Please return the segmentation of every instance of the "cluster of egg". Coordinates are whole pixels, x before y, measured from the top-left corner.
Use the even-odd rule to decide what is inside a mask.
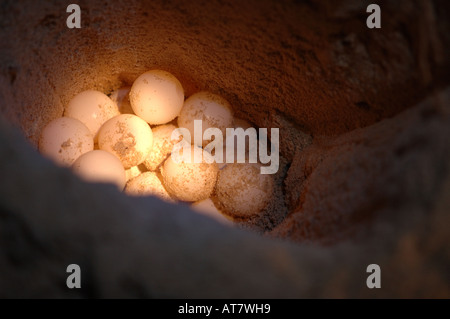
[[[63,166],[70,166],[75,173],[87,181],[112,183],[130,195],[137,196],[154,195],[168,201],[180,201],[193,203],[192,207],[200,212],[206,213],[225,221],[229,221],[218,210],[211,198],[214,192],[221,209],[229,216],[250,216],[258,213],[266,206],[272,193],[273,183],[271,175],[261,175],[259,164],[218,164],[206,158],[213,156],[202,149],[203,159],[201,163],[174,161],[170,155],[175,144],[181,140],[171,140],[172,132],[178,127],[187,128],[194,137],[194,120],[202,120],[203,131],[211,127],[219,128],[226,136],[226,128],[236,127],[249,128],[249,124],[242,120],[234,119],[232,109],[224,98],[208,92],[199,92],[185,100],[184,91],[179,81],[170,73],[159,70],[151,70],[138,77],[131,87],[122,88],[113,92],[110,97],[101,92],[90,90],[79,93],[66,106],[63,117],[53,120],[43,129],[39,142],[39,149],[42,154]],[[205,146],[191,144],[192,156],[196,147],[200,149]]]

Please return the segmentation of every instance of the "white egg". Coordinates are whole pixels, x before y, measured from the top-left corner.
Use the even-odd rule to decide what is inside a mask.
[[[98,139],[98,144],[100,149],[110,152],[119,158],[126,169],[143,163],[152,149],[153,141],[153,135],[150,126],[143,120],[135,115],[127,114],[122,114],[107,121],[100,129]]]
[[[185,102],[178,118],[178,126],[189,130],[191,135],[191,143],[194,143],[194,120],[202,120],[202,137],[205,130],[209,128],[217,128],[221,130],[224,139],[226,135],[226,128],[233,128],[233,112],[229,103],[223,98],[215,94],[208,92],[199,92],[188,98]],[[205,146],[211,142],[210,140],[202,140],[202,145],[197,146]]]
[[[94,146],[93,137],[89,129],[80,121],[69,117],[62,117],[52,121],[46,125],[41,134],[39,142],[39,150],[41,154],[53,160],[58,164],[64,166],[69,166],[81,155],[92,150]]]
[[[155,172],[145,172],[129,181],[126,186],[125,191],[128,195],[137,196],[147,196],[152,195],[160,198],[167,201],[173,201],[168,193],[162,184],[160,180]]]
[[[129,94],[131,87],[123,87],[121,88],[116,90],[110,95],[110,99],[117,105],[118,109],[121,114],[134,114],[134,113],[131,106],[129,98]]]
[[[152,128],[153,138],[153,146],[152,150],[144,162],[144,164],[148,170],[153,171],[157,170],[171,152],[174,146],[182,137],[178,140],[171,140],[171,136],[172,132],[176,129],[176,126],[171,124],[167,124]]]
[[[83,179],[89,182],[108,183],[115,184],[121,191],[124,188],[126,181],[125,171],[120,160],[117,157],[110,153],[102,150],[93,150],[93,151],[86,153],[81,156],[74,162],[72,167],[73,171]]]
[[[133,84],[130,93],[130,101],[134,113],[152,125],[166,124],[176,118],[179,114],[183,105],[184,99],[184,91],[181,84],[171,73],[160,70],[151,70],[139,76]]]
[[[116,104],[107,96],[101,92],[92,90],[84,91],[78,94],[70,101],[65,110],[65,116],[77,119],[84,123],[90,130],[93,135],[95,140],[97,139],[97,135],[100,128],[105,122],[115,116],[119,115],[120,113]]]
[[[226,144],[227,140],[224,141],[222,153],[223,158],[222,163],[218,163],[220,170],[224,168],[228,163],[238,163],[238,154],[239,150],[238,145],[238,140],[245,140],[245,148],[243,157],[247,163],[249,159],[249,152],[250,148],[255,148],[255,152],[257,149],[257,143],[253,142],[250,142],[250,138],[245,137],[245,132],[241,133],[239,131],[234,137],[234,155],[231,159],[227,160],[226,152],[227,148]],[[248,121],[238,118],[234,118],[234,128],[242,128],[244,131],[252,127]]]
[[[221,170],[218,177],[216,188],[216,194],[219,201],[228,214],[242,217],[246,217],[256,215],[266,207],[273,195],[273,190],[274,184],[273,175],[265,174],[260,174],[260,164],[244,163],[240,164],[230,164]]]
[[[236,142],[234,145],[234,156],[227,156],[227,146],[225,145],[223,146],[222,151],[222,161],[218,162],[218,166],[220,170],[221,170],[229,164],[232,163],[238,163],[238,154],[239,150]],[[248,162],[249,160],[248,152],[248,148],[246,147],[244,156],[245,162]],[[216,150],[214,150],[213,155],[216,154]]]
[[[141,165],[131,167],[125,170],[126,174],[126,180],[128,181],[138,176],[144,172],[147,171],[145,167],[146,166],[142,167],[142,163]]]
[[[213,202],[210,198],[193,203],[191,206],[192,209],[197,212],[205,215],[211,217],[220,222],[228,225],[232,224],[230,218],[221,213],[216,207]]]
[[[214,189],[217,180],[218,168],[217,164],[213,161],[212,157],[208,152],[204,151],[202,160],[199,164],[194,162],[194,146],[189,148],[191,157],[191,161],[178,163],[173,160],[171,155],[165,162],[161,169],[163,184],[169,193],[175,198],[182,201],[198,201],[204,199],[209,198]],[[205,162],[205,156],[209,158]],[[210,165],[207,161],[212,162]]]

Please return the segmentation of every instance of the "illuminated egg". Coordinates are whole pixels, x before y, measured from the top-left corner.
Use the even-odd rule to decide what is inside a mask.
[[[115,116],[119,115],[120,113],[116,104],[107,96],[101,92],[92,90],[84,91],[78,94],[70,101],[65,110],[65,116],[77,119],[84,123],[90,130],[93,135],[95,140],[97,139],[97,135],[100,128],[105,122]]]
[[[220,170],[221,170],[228,164],[227,161],[226,144],[223,145],[222,154],[222,160],[219,162],[217,162],[219,169]],[[237,162],[237,147],[235,143],[234,152],[234,156],[229,162],[233,163]],[[217,151],[215,150],[211,153],[214,155]],[[247,159],[247,156],[246,157]]]
[[[102,150],[94,150],[84,154],[75,161],[72,166],[73,171],[84,180],[89,182],[106,183],[115,184],[121,191],[124,188],[126,181],[125,171],[120,160],[117,157],[110,153]]]
[[[152,125],[166,124],[176,118],[179,114],[183,105],[184,99],[184,91],[181,84],[171,73],[160,70],[151,70],[139,76],[132,85],[130,93],[130,101],[134,113]]]
[[[216,162],[220,171],[221,170],[227,165],[227,160],[226,162],[227,157],[226,152],[226,145],[224,142],[222,150],[222,159],[218,158],[216,158]],[[217,154],[217,150],[214,148],[211,152],[211,154],[215,156]],[[235,158],[237,157],[235,156],[234,156]]]
[[[215,94],[208,92],[199,92],[188,98],[185,102],[178,118],[178,126],[180,127],[187,128],[190,132],[192,141],[190,142],[194,144],[194,120],[202,120],[202,137],[205,130],[209,128],[217,128],[221,130],[224,138],[226,135],[226,128],[233,128],[233,113],[230,104],[223,98]],[[212,141],[202,139],[202,145],[197,146],[205,146]]]
[[[99,132],[98,139],[99,149],[110,152],[119,158],[126,169],[141,164],[146,158],[152,149],[153,141],[153,135],[150,126],[143,120],[135,115],[127,114],[122,114],[107,121],[101,128]]]
[[[194,147],[189,147],[190,153],[190,162],[189,160],[178,163],[173,160],[173,153],[165,162],[161,169],[163,184],[169,193],[175,198],[182,201],[198,201],[204,199],[209,198],[214,189],[216,183],[218,171],[218,167],[209,153],[198,148],[204,154],[199,163],[195,163],[194,158]],[[207,163],[205,159],[211,162],[211,164]]]
[[[70,166],[78,157],[87,152],[92,151],[94,146],[93,137],[89,129],[80,121],[69,117],[62,117],[52,121],[46,125],[41,134],[39,142],[39,150],[42,155],[51,159],[61,166]]]
[[[213,202],[210,198],[193,203],[191,206],[192,209],[197,212],[213,218],[218,221],[225,224],[232,224],[229,218],[222,214],[216,207]]]
[[[132,196],[147,196],[152,195],[160,198],[167,201],[172,201],[171,197],[162,184],[160,180],[155,172],[146,172],[130,180],[127,184],[125,189],[125,193]]]
[[[178,140],[171,140],[171,136],[172,132],[176,129],[176,126],[171,124],[167,124],[152,128],[153,136],[153,146],[152,150],[144,162],[144,164],[148,170],[153,171],[157,170],[171,152],[175,144],[179,142],[182,137]]]
[[[246,162],[248,162],[249,156],[249,151],[250,147],[257,147],[255,141],[251,142],[254,143],[250,145],[250,139],[245,137],[245,133],[237,133],[234,137],[234,157],[227,162],[232,163],[237,163],[238,159],[238,150],[239,152],[238,143],[238,138],[245,140],[245,150],[244,157]],[[237,118],[234,118],[234,128],[241,128],[245,130],[252,127],[250,123],[245,120]],[[223,146],[223,159],[222,163],[218,163],[219,169],[223,169],[227,165],[226,146],[226,139]]]
[[[131,87],[123,87],[121,88],[116,90],[110,95],[110,99],[117,105],[118,109],[121,114],[134,114],[133,110],[131,106],[129,98],[129,94]]]
[[[126,180],[128,181],[138,176],[144,172],[146,171],[145,165],[143,168],[142,165],[137,165],[139,166],[134,166],[129,168],[125,170],[126,176]]]
[[[260,173],[261,164],[241,163],[230,164],[220,171],[217,182],[216,191],[217,198],[223,207],[226,213],[236,216],[245,217],[256,215],[264,209],[272,198],[274,184],[273,175],[265,174]]]

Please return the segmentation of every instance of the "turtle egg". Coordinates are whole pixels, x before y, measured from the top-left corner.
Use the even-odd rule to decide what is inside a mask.
[[[120,114],[117,105],[107,96],[102,92],[91,90],[85,91],[78,94],[70,101],[65,110],[65,116],[77,119],[84,123],[90,130],[93,135],[95,140],[97,139],[97,135],[100,128],[105,122],[111,118]]]
[[[181,84],[171,73],[160,70],[151,70],[139,76],[133,84],[130,93],[130,101],[134,113],[152,125],[166,124],[176,118],[179,114],[184,102],[184,91]]]
[[[125,168],[129,168],[141,164],[146,158],[152,149],[153,141],[153,135],[150,126],[143,120],[135,115],[127,114],[122,114],[107,121],[100,129],[98,137],[98,144],[100,149],[107,151],[117,156],[121,161]]]
[[[233,151],[234,156],[230,159],[227,158],[227,144],[228,140],[225,140],[225,143],[223,143],[223,147],[222,154],[223,159],[221,163],[218,163],[219,169],[223,169],[228,163],[237,163],[239,158],[238,153],[240,150],[238,146],[238,140],[243,140],[245,143],[245,147],[243,157],[247,163],[249,160],[249,149],[256,148],[255,151],[257,150],[257,144],[253,143],[258,141],[257,140],[252,142],[251,139],[246,137],[245,132],[235,132],[233,145],[234,153]],[[244,131],[252,127],[250,123],[245,120],[237,118],[234,118],[234,129],[242,128]]]
[[[155,171],[164,161],[171,152],[174,146],[180,140],[171,140],[171,136],[172,132],[176,129],[176,126],[171,124],[167,124],[152,128],[153,138],[153,146],[152,150],[144,162],[144,164],[149,171]]]
[[[160,180],[155,172],[145,172],[129,181],[126,186],[125,191],[128,195],[135,196],[147,196],[152,195],[160,198],[167,201],[172,201],[171,197],[165,189]]]
[[[173,160],[171,155],[165,162],[161,169],[163,184],[169,193],[175,198],[182,201],[198,201],[204,199],[209,198],[215,187],[218,171],[218,167],[209,153],[199,148],[203,155],[202,161],[199,164],[194,162],[194,146],[186,148],[191,152],[191,160],[178,163]],[[209,157],[206,162],[205,157]]]
[[[121,114],[134,114],[133,110],[132,109],[129,98],[129,94],[131,87],[122,87],[122,88],[115,90],[110,96],[111,100],[117,105],[118,109]]]
[[[193,203],[191,206],[192,209],[197,212],[203,214],[212,218],[222,223],[227,224],[231,224],[231,223],[230,219],[221,213],[216,207],[213,202],[210,198]]]
[[[120,160],[117,157],[110,153],[102,150],[93,150],[93,151],[86,153],[81,156],[74,162],[72,167],[73,171],[83,179],[89,182],[108,183],[115,184],[122,191],[126,182],[125,171]]]
[[[125,170],[126,176],[126,180],[128,181],[138,176],[144,172],[146,171],[145,165],[144,167],[142,167],[142,163],[141,165],[131,167]]]
[[[194,143],[193,139],[194,135],[194,120],[202,120],[202,137],[205,130],[209,128],[219,128],[222,132],[224,138],[226,135],[226,128],[233,128],[233,113],[230,104],[223,98],[215,94],[208,92],[199,92],[188,98],[185,102],[178,118],[178,126],[180,127],[187,128],[190,132],[192,140],[191,142]],[[197,146],[206,146],[211,141],[202,139],[202,145]]]
[[[216,191],[217,198],[223,207],[226,213],[236,216],[245,217],[256,215],[267,206],[272,197],[274,184],[273,175],[265,174],[260,174],[260,164],[244,163],[237,163],[235,164],[229,164],[220,171],[217,182]]]
[[[39,142],[39,150],[41,154],[53,160],[58,164],[64,166],[69,166],[81,155],[92,150],[94,144],[92,135],[89,129],[80,121],[69,117],[62,117],[52,121],[46,125],[41,134]]]

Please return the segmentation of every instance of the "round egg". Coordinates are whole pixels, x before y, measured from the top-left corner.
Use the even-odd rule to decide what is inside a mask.
[[[134,166],[129,168],[125,170],[126,176],[126,180],[128,181],[138,176],[144,172],[146,171],[146,169],[144,170],[145,167],[141,167],[141,165],[137,165],[139,166]]]
[[[83,179],[88,182],[109,183],[115,184],[122,191],[126,182],[125,170],[123,167],[121,162],[117,157],[110,153],[102,150],[94,150],[84,154],[75,161],[72,166],[73,171]]]
[[[134,114],[134,113],[131,106],[129,98],[129,94],[131,87],[123,87],[121,88],[116,90],[111,93],[110,98],[117,106],[120,113],[123,114]]]
[[[182,201],[198,201],[204,199],[209,198],[214,189],[216,183],[218,171],[218,167],[209,153],[198,148],[203,154],[200,163],[195,163],[194,158],[194,146],[187,148],[190,153],[190,160],[183,161],[179,163],[173,160],[172,155],[167,159],[161,169],[163,184],[169,193],[175,198]],[[206,162],[211,162],[210,164]]]
[[[152,195],[160,198],[167,201],[172,201],[171,197],[162,184],[160,180],[155,172],[145,172],[130,180],[127,184],[125,189],[125,193],[132,196],[147,196]]]
[[[178,118],[178,126],[180,127],[186,128],[190,131],[191,137],[191,143],[194,143],[194,120],[202,120],[202,137],[205,130],[209,128],[217,128],[221,130],[224,139],[226,135],[226,128],[233,128],[233,113],[230,104],[223,98],[215,94],[208,92],[199,92],[188,98],[185,102]],[[202,140],[202,145],[197,146],[205,146],[211,142],[210,140]]]
[[[39,150],[41,154],[51,159],[61,166],[69,166],[80,156],[85,153],[93,150],[94,144],[93,137],[89,129],[80,121],[69,117],[62,117],[52,121],[46,125],[41,134],[39,142]]]
[[[216,161],[220,170],[221,170],[226,166],[231,163],[238,163],[239,158],[238,157],[239,149],[236,143],[235,142],[234,147],[233,156],[227,156],[227,147],[225,143],[222,149],[222,159],[221,161],[219,157],[216,157]],[[246,147],[244,151],[244,162],[249,162],[249,157],[247,144]],[[216,155],[217,151],[218,150],[214,150],[211,154]]]
[[[232,224],[229,218],[220,212],[216,207],[213,202],[210,198],[193,203],[191,206],[192,209],[197,212],[203,214],[212,218],[220,222],[228,225]]]
[[[230,142],[227,138],[223,144],[222,157],[222,162],[218,163],[219,169],[223,169],[228,163],[237,163],[239,158],[238,157],[238,153],[240,152],[240,148],[238,146],[238,140],[241,140],[245,142],[245,146],[244,151],[242,158],[245,162],[249,162],[249,150],[254,150],[255,157],[257,154],[257,132],[255,129],[255,138],[254,140],[246,136],[245,132],[238,131],[234,136],[233,149],[233,154],[235,155],[228,159],[227,155],[227,142]],[[250,123],[245,120],[237,118],[234,118],[234,129],[242,128],[244,131],[252,127]],[[216,151],[215,149],[214,155]]]
[[[115,116],[119,115],[120,113],[116,104],[107,96],[101,92],[93,90],[87,90],[78,94],[70,101],[65,110],[65,116],[77,119],[84,123],[89,129],[93,135],[95,140],[97,139],[97,135],[100,128],[105,122]]]
[[[146,121],[150,124],[155,125],[165,124],[176,118],[179,114],[183,105],[184,99],[184,91],[180,82],[171,73],[160,70],[151,70],[139,76],[132,85],[130,93],[130,101],[134,113]]]
[[[236,216],[243,217],[248,217],[257,214],[264,209],[272,198],[274,184],[273,175],[263,174],[260,173],[261,164],[243,163],[229,164],[219,172],[216,188],[216,196],[226,213]]]
[[[152,128],[153,138],[153,146],[152,150],[144,162],[144,164],[148,170],[153,171],[157,170],[171,152],[174,146],[182,137],[178,140],[171,140],[171,136],[172,132],[176,129],[176,126],[171,124],[167,124]]]
[[[122,114],[107,121],[101,128],[98,135],[98,144],[100,149],[107,151],[115,155],[119,158],[126,169],[140,164],[144,161],[152,149],[153,141],[153,135],[150,126],[143,120],[135,115],[127,114]]]

